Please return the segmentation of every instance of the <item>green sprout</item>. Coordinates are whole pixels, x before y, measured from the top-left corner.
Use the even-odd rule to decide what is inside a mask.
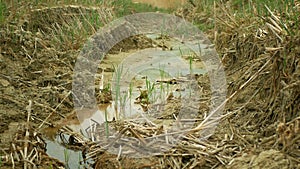
[[[164,83],[161,81],[165,79],[165,74],[164,67],[160,67],[159,71],[160,73],[160,96],[161,100],[164,100],[163,95],[165,92]]]
[[[191,54],[189,57],[189,65],[190,75],[192,75],[193,71],[193,57]]]
[[[79,152],[78,157],[78,161],[80,162],[82,160],[81,155]],[[80,169],[80,165],[78,165],[78,169]]]
[[[119,118],[118,111],[119,102],[120,96],[120,87],[121,77],[123,70],[123,65],[122,65],[118,67],[117,67],[114,65],[112,65],[116,76],[115,79],[114,86],[115,92],[114,90],[115,94],[115,110],[117,113],[117,118],[116,116],[117,120]]]
[[[2,165],[2,157],[0,155],[0,168]]]
[[[128,92],[123,92],[123,94],[120,94],[119,100],[120,104],[120,114],[121,112],[124,118],[125,116],[125,110],[128,97]]]
[[[68,166],[70,158],[70,152],[68,151],[69,150],[65,148],[64,151],[64,159],[67,166]]]
[[[106,109],[105,110],[105,129],[107,139],[109,135],[109,131],[108,120],[108,114],[106,113],[108,113]]]
[[[53,169],[53,165],[51,160],[50,163],[49,169]]]
[[[130,113],[129,111],[130,115],[131,117],[131,114],[132,106],[131,108],[132,103],[131,105],[132,101],[133,89],[133,82],[130,82],[129,89],[129,97],[130,109]]]

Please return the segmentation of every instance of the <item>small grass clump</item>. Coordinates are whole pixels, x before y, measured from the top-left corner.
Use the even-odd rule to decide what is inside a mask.
[[[149,103],[154,103],[156,100],[156,96],[155,85],[154,81],[153,83],[146,77],[145,81],[146,87],[147,96],[146,97],[146,101],[149,105]]]

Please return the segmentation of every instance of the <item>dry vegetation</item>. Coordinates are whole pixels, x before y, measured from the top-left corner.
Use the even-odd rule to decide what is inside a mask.
[[[75,133],[66,126],[54,122],[59,120],[63,121],[74,120],[72,116],[73,106],[71,91],[73,70],[77,55],[88,37],[92,35],[102,26],[110,22],[119,14],[114,3],[98,3],[94,5],[81,3],[49,4],[27,2],[11,3],[1,2],[2,14],[1,18],[0,43],[0,128],[1,168],[32,168],[36,166],[42,168],[56,168],[63,167],[63,163],[48,156],[45,151],[45,140],[60,132],[72,136],[73,140],[65,140],[65,146],[71,149],[79,149],[84,153],[83,161],[92,159],[96,162],[90,165],[96,168],[300,168],[300,30],[300,2],[294,1],[278,4],[282,5],[280,10],[246,1],[240,6],[230,0],[225,3],[212,3],[209,10],[202,1],[177,10],[175,14],[195,22],[201,28],[205,25],[205,32],[215,45],[226,71],[228,86],[228,96],[226,102],[226,108],[215,134],[205,141],[199,140],[199,131],[206,126],[201,126],[187,134],[177,146],[162,154],[157,154],[149,158],[135,159],[106,153],[107,148],[116,142],[134,146],[135,142],[123,143],[117,135],[114,140],[105,140],[111,143],[103,147],[85,138],[79,133]],[[146,126],[132,122],[115,123],[121,134],[131,135],[142,144],[147,144],[146,138],[162,132],[161,128]],[[54,128],[52,136],[46,136],[42,129],[49,126]],[[18,122],[18,129],[13,126],[13,122]]]

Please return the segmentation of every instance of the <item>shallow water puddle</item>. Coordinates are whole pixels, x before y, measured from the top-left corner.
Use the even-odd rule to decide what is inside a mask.
[[[47,150],[46,152],[49,156],[59,160],[65,163],[67,169],[75,169],[80,168],[83,166],[79,164],[82,159],[82,155],[81,151],[75,151],[68,149],[60,144],[56,141],[54,141],[46,140],[47,147],[46,145]],[[58,138],[57,140],[59,140]]]
[[[199,44],[199,42],[192,42],[185,44],[176,40],[171,38],[161,39],[160,35],[150,34],[145,37],[152,39],[158,47],[160,43],[167,46],[165,50],[159,47],[134,50],[117,54],[108,54],[98,66],[103,70],[101,75],[97,75],[102,79],[99,80],[103,91],[103,84],[109,87],[113,97],[109,104],[103,104],[99,105],[98,109],[78,110],[78,116],[83,133],[90,138],[94,138],[91,134],[95,132],[95,127],[114,120],[148,120],[144,115],[149,115],[149,108],[156,112],[162,110],[164,105],[171,96],[183,101],[182,104],[192,104],[190,103],[185,103],[184,99],[192,95],[194,100],[197,94],[193,91],[197,90],[197,82],[195,76],[203,75],[209,72],[196,54],[199,50],[205,52],[208,46],[205,44]]]
[[[194,54],[195,50],[201,50],[207,48],[204,43],[197,45],[197,42],[192,44],[193,50],[187,45],[182,45],[182,43],[168,38],[166,41],[171,50],[165,50],[161,48],[149,48],[141,50],[134,50],[117,54],[111,54],[104,58],[99,67],[103,70],[101,77],[102,84],[109,84],[112,97],[108,104],[99,104],[97,108],[77,110],[78,123],[69,123],[66,125],[75,132],[80,132],[92,141],[98,141],[116,133],[109,123],[113,121],[124,120],[131,120],[137,122],[150,122],[154,125],[166,125],[172,127],[174,120],[172,110],[179,103],[173,102],[169,103],[169,107],[165,107],[171,97],[175,100],[180,100],[181,109],[186,109],[186,107],[197,104],[198,94],[199,89],[195,76],[205,75],[208,72],[201,60]],[[65,162],[69,168],[79,168],[82,154],[78,151],[69,150],[60,144],[60,138],[56,137],[56,141],[47,141],[47,153],[51,156]],[[159,38],[155,35],[147,35],[147,37],[155,41]],[[193,113],[189,112],[186,114],[182,114],[182,119],[186,115],[190,118]],[[171,118],[164,118],[170,116],[171,114]]]

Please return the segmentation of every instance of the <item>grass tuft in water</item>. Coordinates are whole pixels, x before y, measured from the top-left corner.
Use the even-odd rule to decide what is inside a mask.
[[[151,103],[155,102],[156,98],[155,91],[155,82],[151,83],[151,82],[146,76],[146,84],[147,96],[146,100],[147,98],[147,103]]]

